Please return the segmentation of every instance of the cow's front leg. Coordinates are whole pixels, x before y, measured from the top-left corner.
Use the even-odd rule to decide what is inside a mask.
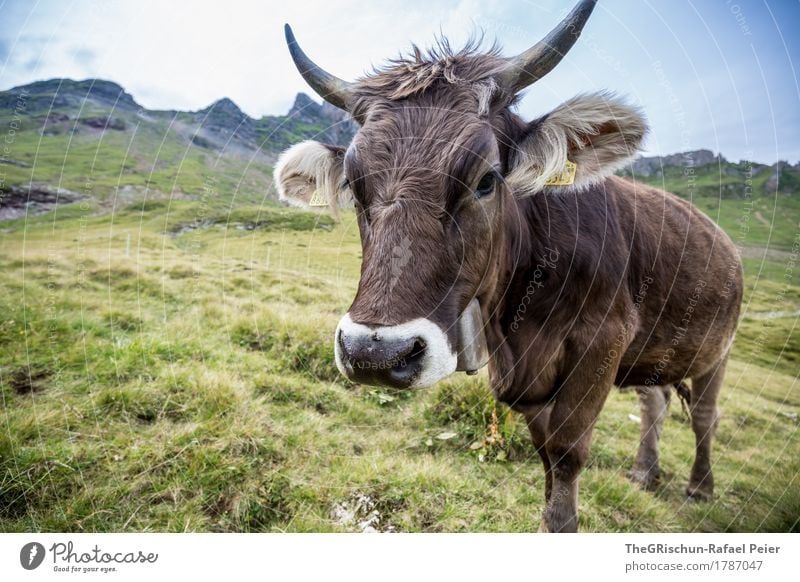
[[[549,421],[546,448],[550,462],[552,475],[552,491],[544,512],[541,530],[552,532],[576,532],[578,524],[578,477],[588,457],[592,430],[610,389],[611,381],[604,377],[597,380],[582,381],[577,377],[566,382],[559,391]]]

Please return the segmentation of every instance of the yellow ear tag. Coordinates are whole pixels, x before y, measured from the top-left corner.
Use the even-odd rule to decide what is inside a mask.
[[[552,176],[545,184],[549,186],[563,186],[572,185],[575,181],[577,166],[574,162],[567,160],[564,169],[559,173]]]
[[[315,189],[313,193],[311,198],[309,202],[309,206],[314,207],[326,207],[330,204],[328,202],[322,194],[319,189]]]

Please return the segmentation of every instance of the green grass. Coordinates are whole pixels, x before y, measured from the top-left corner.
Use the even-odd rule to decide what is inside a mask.
[[[143,123],[134,118],[129,123],[129,131],[89,131],[82,128],[74,135],[69,133],[42,137],[32,128],[18,132],[11,147],[15,159],[31,166],[25,167],[10,165],[1,166],[5,184],[26,184],[30,182],[53,184],[92,199],[127,202],[121,190],[124,186],[151,190],[151,197],[166,194],[189,195],[218,200],[220,192],[235,192],[237,201],[261,201],[271,190],[271,168],[258,161],[224,155],[190,146],[187,137],[166,121]],[[230,195],[225,198],[230,203]]]
[[[0,242],[0,531],[358,531],[374,509],[373,527],[389,531],[534,531],[543,507],[544,476],[521,417],[493,402],[485,376],[455,376],[431,389],[406,394],[352,385],[336,372],[332,357],[331,333],[353,296],[359,273],[360,244],[351,214],[336,225],[326,216],[255,205],[228,210],[224,205],[182,200],[157,200],[125,206],[103,216],[77,204],[39,217],[4,223]],[[673,406],[663,434],[662,465],[666,480],[656,493],[643,492],[626,479],[637,447],[639,426],[628,418],[639,411],[635,395],[614,391],[601,416],[581,486],[581,528],[586,531],[798,531],[800,440],[795,414],[799,411],[797,316],[758,319],[760,313],[800,310],[800,291],[784,257],[763,263],[748,259],[746,307],[721,401],[722,419],[715,448],[716,498],[711,504],[688,504],[682,495],[692,461],[694,436],[679,406]]]

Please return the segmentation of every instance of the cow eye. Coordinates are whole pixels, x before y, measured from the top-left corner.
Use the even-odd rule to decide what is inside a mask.
[[[475,196],[480,199],[491,194],[494,190],[496,180],[495,175],[492,171],[483,176],[479,182],[475,191]]]

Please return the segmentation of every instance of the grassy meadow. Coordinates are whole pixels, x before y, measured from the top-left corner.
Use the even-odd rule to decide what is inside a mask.
[[[0,223],[0,531],[481,531],[536,531],[543,506],[544,475],[521,418],[493,402],[484,373],[472,378],[460,374],[430,389],[403,394],[350,384],[338,374],[333,361],[332,332],[355,293],[361,251],[353,216],[345,212],[338,224],[326,216],[279,208],[269,203],[233,208],[207,200],[159,200],[133,203],[101,214],[90,202],[76,203],[46,214]],[[745,310],[720,403],[723,414],[715,446],[716,498],[709,504],[687,503],[683,494],[694,453],[694,437],[682,408],[674,401],[662,436],[662,484],[654,494],[642,491],[626,479],[638,445],[638,401],[633,393],[613,391],[596,429],[590,463],[581,480],[581,527],[583,531],[800,531],[800,437],[798,433],[800,348],[797,330],[800,290],[796,252],[797,214],[777,212],[781,228],[772,228],[771,251],[759,254],[762,223],[752,221]],[[735,238],[741,202],[724,200],[717,217]]]

